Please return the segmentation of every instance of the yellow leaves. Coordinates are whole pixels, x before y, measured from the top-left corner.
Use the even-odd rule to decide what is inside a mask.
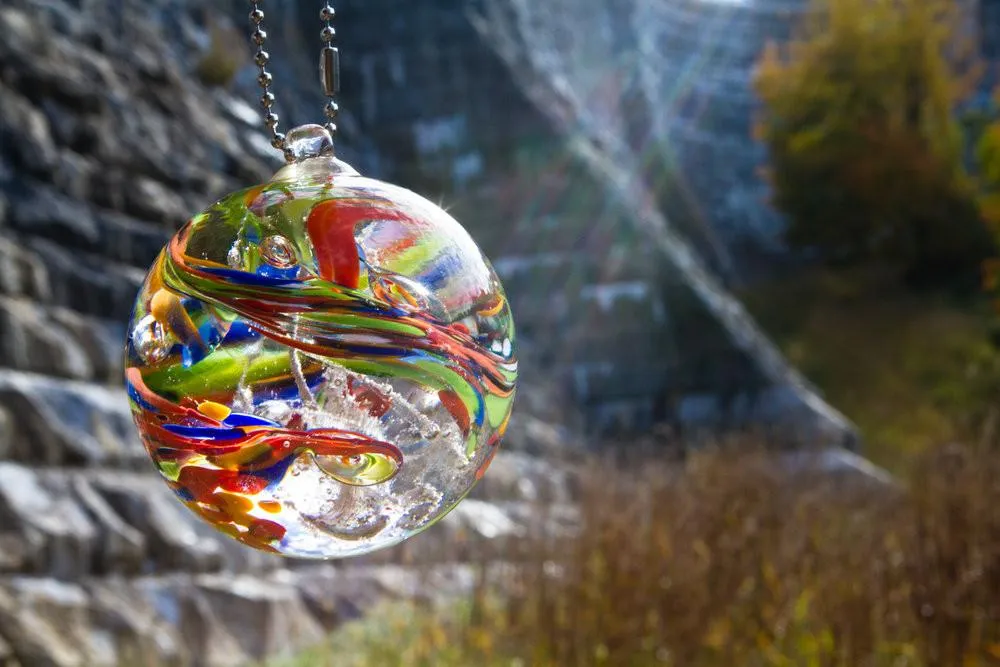
[[[758,63],[758,74],[762,76],[781,66],[782,55],[778,43],[773,40],[768,40],[765,45]]]
[[[768,41],[765,46],[755,68],[753,75],[754,84],[759,95],[766,100],[774,97],[776,87],[781,86],[783,81],[787,79],[787,64],[777,43],[773,41]]]
[[[925,110],[932,115],[947,120],[955,104],[973,91],[981,69],[979,60],[963,55],[976,53],[962,26],[962,16],[950,0],[830,0],[814,2],[795,39],[783,48],[772,42],[766,45],[759,58],[754,80],[757,93],[765,103],[767,116],[787,117],[789,110],[821,100],[834,104],[845,104],[858,110],[893,112],[907,105],[912,83],[920,84],[927,101],[933,101],[933,107]]]
[[[809,617],[809,612],[813,597],[813,593],[809,590],[803,591],[795,602],[792,612],[792,619],[797,624],[804,623]]]
[[[491,629],[482,626],[470,628],[467,633],[467,639],[473,649],[485,655],[492,655],[495,650],[495,641],[494,634]]]
[[[750,576],[745,578],[737,589],[736,596],[739,599],[745,599],[750,598],[757,588],[757,581],[755,577]]]
[[[828,138],[829,134],[827,127],[823,125],[815,125],[796,133],[791,136],[788,147],[790,152],[800,154],[804,154],[821,147]]]
[[[703,644],[709,648],[720,650],[728,645],[731,634],[731,622],[729,618],[721,617],[713,620],[703,640]]]
[[[438,649],[446,645],[448,638],[444,628],[439,624],[432,624],[425,630],[426,634],[425,636],[428,644],[432,649]]]
[[[775,594],[780,593],[783,587],[783,583],[775,565],[770,562],[765,562],[761,567],[762,576],[764,583],[768,590]]]

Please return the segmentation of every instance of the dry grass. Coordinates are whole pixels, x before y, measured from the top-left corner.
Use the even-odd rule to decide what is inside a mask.
[[[1000,452],[954,446],[926,453],[915,468],[911,487],[888,487],[844,477],[782,472],[768,456],[721,451],[695,456],[682,471],[656,463],[619,467],[616,473],[596,464],[580,477],[581,530],[572,538],[537,534],[511,542],[503,563],[482,562],[483,578],[471,599],[442,614],[397,609],[344,631],[333,642],[336,652],[315,652],[301,665],[395,665],[680,666],[827,666],[962,667],[1000,665]]]
[[[514,580],[524,595],[511,596],[505,607],[506,633],[518,652],[535,646],[532,664],[819,665],[963,665],[966,658],[1000,656],[1000,545],[1000,457],[954,447],[926,457],[909,489],[893,489],[815,474],[788,476],[763,455],[706,454],[695,459],[677,480],[655,467],[610,479],[604,471],[586,477],[583,496],[584,531],[567,545],[537,537]],[[546,577],[553,564],[560,577]]]

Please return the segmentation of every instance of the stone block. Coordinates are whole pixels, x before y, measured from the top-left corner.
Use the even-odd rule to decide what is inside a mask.
[[[98,530],[65,486],[52,484],[45,476],[31,469],[8,462],[0,462],[0,515],[4,527],[0,533],[5,537],[9,547],[20,547],[21,552],[11,557],[13,569],[65,578],[81,577],[90,574],[94,560]]]
[[[203,572],[220,570],[223,566],[223,555],[219,542],[223,537],[185,508],[162,481],[154,475],[122,475],[107,471],[95,472],[87,479],[90,485],[129,525],[144,536],[146,544],[144,567],[150,571],[174,571]]]
[[[278,655],[292,655],[297,648],[320,643],[325,635],[322,627],[312,616],[295,588],[282,583],[254,576],[217,575],[201,577],[198,581],[199,588],[216,618],[220,621],[248,655],[256,659]]]
[[[76,464],[93,465],[104,464],[136,468],[146,457],[133,426],[124,390],[113,389],[93,384],[60,380],[46,376],[0,369],[0,402],[13,416],[11,458],[21,462],[57,465]]]

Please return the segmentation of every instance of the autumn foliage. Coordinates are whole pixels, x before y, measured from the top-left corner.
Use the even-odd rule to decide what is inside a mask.
[[[955,115],[958,106],[975,88],[981,69],[968,17],[954,0],[816,0],[793,40],[782,46],[768,45],[758,63],[754,86],[763,104],[755,130],[770,152],[767,177],[772,185],[774,205],[789,218],[787,239],[791,245],[816,250],[825,261],[841,264],[877,260],[891,263],[906,271],[910,278],[932,282],[946,275],[974,273],[981,261],[992,253],[993,241],[980,217],[974,184],[964,165],[965,141]]]

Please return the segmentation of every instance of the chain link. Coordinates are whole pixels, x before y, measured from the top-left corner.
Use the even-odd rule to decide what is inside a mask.
[[[292,160],[286,143],[286,136],[279,131],[279,116],[274,112],[275,96],[272,91],[273,77],[267,68],[270,61],[270,55],[265,49],[267,34],[263,26],[264,14],[261,8],[262,0],[248,0],[251,7],[249,16],[253,29],[251,40],[256,47],[254,61],[258,69],[258,83],[262,91],[260,102],[264,115],[264,123],[271,137],[271,145],[285,154],[286,159]],[[324,106],[324,114],[327,120],[326,129],[334,136],[337,131],[336,119],[340,109],[335,99],[340,89],[339,51],[333,44],[336,34],[333,24],[336,9],[330,4],[325,4],[320,11],[320,19],[324,26],[319,34],[323,43],[320,61],[320,71],[324,94],[328,100]]]

